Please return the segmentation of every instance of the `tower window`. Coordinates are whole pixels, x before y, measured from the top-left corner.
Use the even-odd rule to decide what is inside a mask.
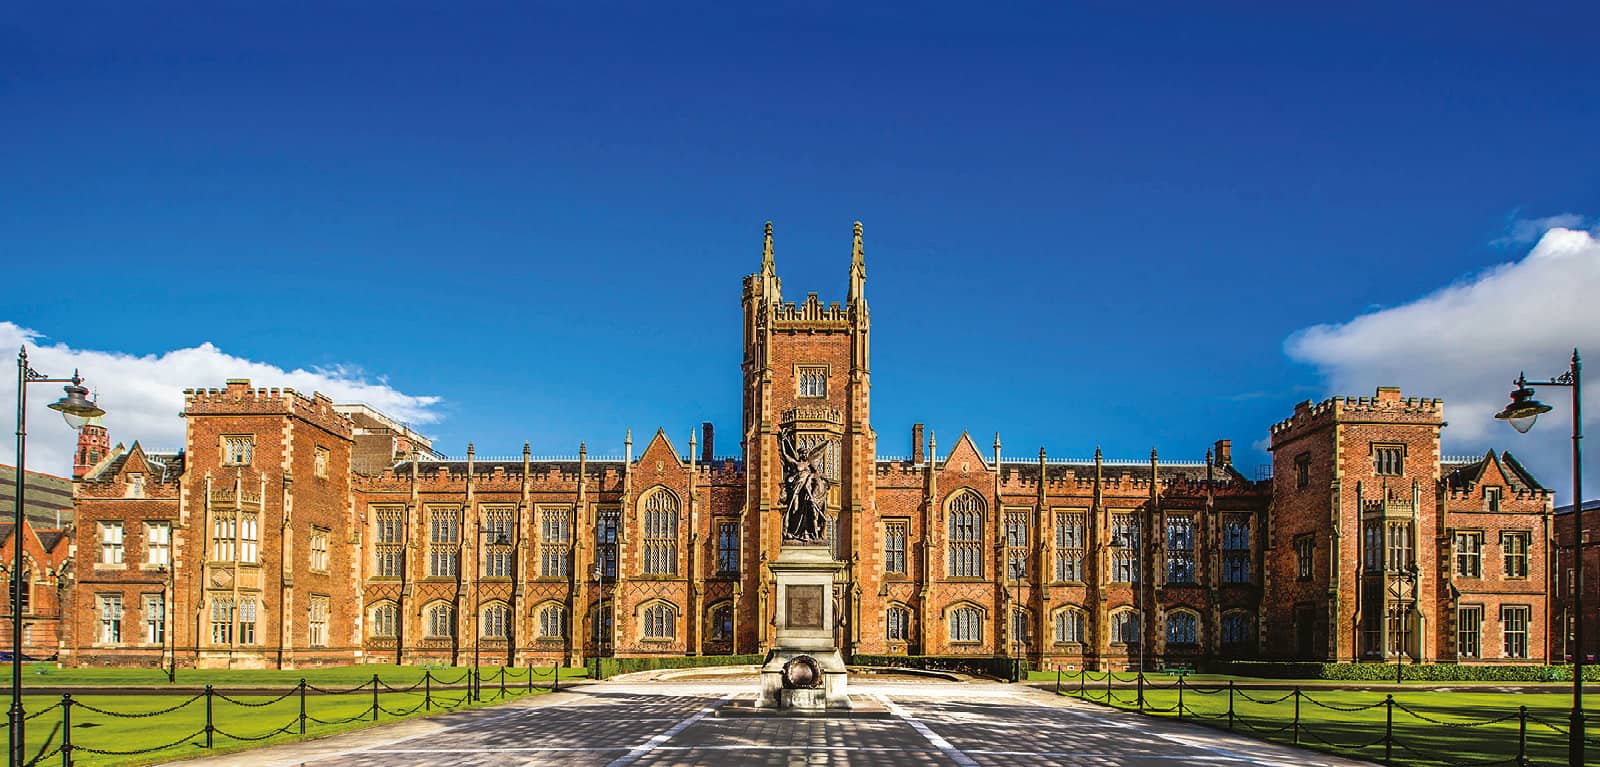
[[[1373,446],[1374,470],[1376,474],[1383,475],[1398,476],[1403,474],[1403,463],[1405,451],[1403,446]]]
[[[222,437],[223,459],[224,465],[247,465],[251,463],[253,455],[253,435],[227,435]]]
[[[826,367],[816,366],[807,366],[798,368],[798,396],[806,398],[823,398],[827,396],[827,383],[828,371]]]

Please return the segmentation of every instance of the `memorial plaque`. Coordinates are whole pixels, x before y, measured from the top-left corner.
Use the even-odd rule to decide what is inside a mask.
[[[820,585],[788,585],[785,592],[785,624],[787,628],[820,630],[824,628],[823,608],[824,588]]]

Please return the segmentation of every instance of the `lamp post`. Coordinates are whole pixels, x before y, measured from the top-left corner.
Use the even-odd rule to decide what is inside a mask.
[[[474,590],[474,621],[472,625],[477,626],[477,635],[473,641],[473,679],[478,679],[478,670],[480,663],[480,648],[483,635],[481,607],[481,586],[482,564],[485,557],[484,552],[475,557]],[[487,541],[487,545],[504,546],[509,542],[503,531],[496,526],[486,528],[480,527],[477,531],[479,538]],[[473,684],[475,698],[480,694],[477,681]],[[483,545],[479,545],[479,551],[483,551]],[[490,535],[494,536],[491,540]]]
[[[176,663],[175,644],[172,621],[167,620],[169,613],[175,615],[175,610],[171,610],[170,594],[175,592],[175,566],[161,565],[157,571],[166,576],[162,584],[163,589],[162,600],[162,639],[164,653],[168,656],[167,673],[169,684],[175,682]]]
[[[1575,557],[1572,613],[1576,616],[1573,637],[1573,679],[1569,734],[1569,763],[1574,767],[1584,764],[1585,720],[1582,701],[1584,660],[1583,553],[1583,530],[1581,384],[1581,362],[1578,350],[1574,349],[1567,372],[1546,381],[1536,381],[1537,385],[1565,387],[1571,389],[1572,421],[1572,464],[1574,552]],[[1520,433],[1528,432],[1541,414],[1551,411],[1552,407],[1533,398],[1534,392],[1524,374],[1519,374],[1509,404],[1494,417],[1506,421]]]
[[[82,380],[75,370],[72,378],[50,378],[28,366],[26,347],[21,347],[18,357],[17,420],[17,478],[14,502],[13,528],[15,537],[13,573],[20,573],[23,568],[23,548],[20,544],[25,517],[26,453],[26,391],[29,383],[64,383],[65,396],[47,407],[62,413],[69,426],[75,429],[81,428],[90,419],[104,414],[103,410],[87,398],[88,389],[82,386]],[[11,704],[9,711],[11,734],[9,757],[11,767],[21,767],[25,762],[24,714],[22,700],[22,651],[23,639],[21,605],[23,586],[19,577],[12,577],[12,636],[13,642]]]
[[[1396,685],[1403,684],[1403,666],[1409,644],[1409,623],[1410,615],[1417,602],[1417,592],[1419,577],[1418,566],[1413,562],[1402,568],[1392,571],[1390,577],[1396,596],[1396,606],[1398,613],[1396,623]],[[1404,585],[1411,584],[1411,600],[1409,609],[1405,598]]]
[[[604,616],[605,595],[603,591],[603,575],[604,571],[600,558],[599,548],[597,546],[597,555],[592,571],[596,589],[596,606],[594,612],[594,623],[592,627],[595,646],[595,657],[603,657],[604,645],[602,639],[601,622]]]

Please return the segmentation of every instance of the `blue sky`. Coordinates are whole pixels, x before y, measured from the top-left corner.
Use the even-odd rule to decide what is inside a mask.
[[[107,4],[21,10],[0,23],[0,255],[28,294],[0,297],[0,322],[63,357],[89,351],[178,365],[204,344],[230,359],[329,376],[411,416],[446,450],[571,452],[580,438],[600,452],[619,452],[622,430],[666,427],[680,447],[700,420],[720,425],[719,453],[737,451],[740,277],[757,268],[762,222],[773,220],[786,296],[844,297],[851,221],[864,221],[874,330],[874,420],[883,454],[908,453],[910,423],[925,420],[946,444],[967,428],[986,446],[999,430],[1007,455],[1108,453],[1198,458],[1214,438],[1234,438],[1247,468],[1267,460],[1253,445],[1299,400],[1387,385],[1498,404],[1518,367],[1559,373],[1575,332],[1484,349],[1464,329],[1412,340],[1475,366],[1471,376],[1410,355],[1380,363],[1284,344],[1303,329],[1394,309],[1523,261],[1552,224],[1588,236],[1600,207],[1600,58],[1593,54],[1590,4],[1282,7],[1254,3],[1034,6],[778,4],[761,9],[643,4],[316,4],[291,9],[233,2],[222,7]],[[1547,451],[1546,482],[1565,488],[1559,428],[1513,442],[1509,430],[1467,430],[1455,446]],[[115,380],[98,381],[109,409],[143,412]],[[111,427],[119,440],[171,428],[131,418]],[[1562,317],[1568,308],[1532,299],[1515,308],[1535,319]],[[95,277],[67,288],[58,277],[73,266]],[[1487,414],[1451,411],[1452,428]]]

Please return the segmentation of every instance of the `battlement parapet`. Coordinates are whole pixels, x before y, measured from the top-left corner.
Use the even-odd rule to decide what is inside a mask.
[[[805,301],[800,303],[786,302],[774,305],[772,314],[775,329],[820,329],[835,330],[848,328],[850,324],[850,312],[836,301],[825,304],[821,301],[816,293],[809,293]]]
[[[297,417],[346,439],[353,439],[355,422],[336,410],[331,399],[317,391],[308,397],[289,387],[251,387],[249,379],[229,379],[224,388],[191,388],[183,391],[185,401],[183,416],[212,415],[281,415]]]
[[[1380,387],[1374,397],[1358,397],[1336,396],[1317,403],[1307,400],[1297,404],[1291,417],[1270,426],[1270,434],[1274,442],[1295,432],[1346,420],[1374,420],[1425,425],[1442,425],[1442,400],[1437,398],[1401,397],[1399,388]]]

